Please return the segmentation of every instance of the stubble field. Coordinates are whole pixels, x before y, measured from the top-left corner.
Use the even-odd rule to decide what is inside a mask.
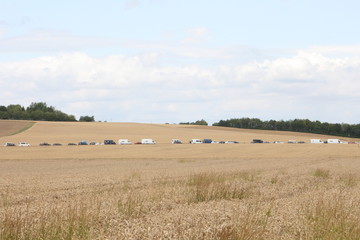
[[[10,136],[11,132],[3,130],[12,121],[0,121],[0,143],[27,141],[32,147],[0,147],[0,239],[359,239],[360,233],[360,149],[358,144],[339,145],[309,144],[310,137],[326,139],[332,137],[298,133],[246,130],[212,127],[123,123],[60,123],[38,122],[26,131]],[[106,139],[116,140],[126,138],[133,142],[139,141],[143,138],[152,138],[157,141],[157,145],[101,146],[67,146],[66,143],[84,140],[100,142]],[[220,140],[236,140],[241,144],[227,144],[191,145],[187,143],[192,138]],[[292,140],[305,141],[308,144],[249,144],[255,138],[271,141],[285,141]],[[60,143],[64,146],[39,147],[40,142]],[[172,138],[182,139],[186,144],[178,145],[169,144]],[[20,124],[11,131],[15,132],[25,126]]]

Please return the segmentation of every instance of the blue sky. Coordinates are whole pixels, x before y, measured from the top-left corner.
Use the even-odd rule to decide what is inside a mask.
[[[84,115],[94,115],[97,120],[164,123],[169,122],[193,121],[203,118],[211,123],[222,119],[242,117],[257,117],[263,119],[279,119],[307,118],[321,121],[359,123],[360,91],[360,34],[358,30],[360,2],[347,0],[342,1],[304,0],[215,1],[207,0],[106,0],[50,1],[0,0],[0,105],[17,103],[26,106],[33,102],[43,101],[77,117]]]

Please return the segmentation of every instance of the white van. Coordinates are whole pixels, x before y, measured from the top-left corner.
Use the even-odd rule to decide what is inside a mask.
[[[156,144],[156,142],[152,139],[142,139],[141,142],[141,144]]]
[[[338,139],[328,139],[327,142],[329,144],[338,144],[343,143]]]
[[[190,142],[190,144],[200,144],[203,142],[199,139],[191,139]]]
[[[118,143],[120,144],[118,145],[129,145],[132,143],[127,139],[119,139]]]

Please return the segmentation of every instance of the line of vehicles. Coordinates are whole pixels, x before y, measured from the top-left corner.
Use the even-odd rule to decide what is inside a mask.
[[[71,146],[74,145],[118,145],[145,144],[143,145],[150,144],[157,144],[153,139],[146,138],[148,139],[141,139],[141,141],[133,143],[127,139],[119,139],[117,143],[113,140],[104,140],[102,143],[98,142],[90,142],[86,140],[82,140],[77,143],[78,144],[71,142],[65,145]],[[241,142],[235,141],[214,141],[211,139],[205,138],[207,139],[191,139],[188,144],[238,144]],[[329,139],[325,140],[317,139],[310,139],[310,144],[360,144],[357,142],[345,142],[339,139]],[[19,142],[17,145],[11,142],[7,142],[2,145],[7,147],[12,146],[28,147],[31,145],[27,142]],[[275,141],[271,142],[265,141],[261,139],[253,139],[250,143],[259,144],[269,143],[280,144],[285,143],[281,141]],[[62,146],[62,143],[55,143],[51,144],[44,142],[39,144],[39,146]],[[287,143],[290,144],[303,144],[307,142],[303,141],[289,140]],[[171,142],[173,144],[184,144],[180,139],[172,139]]]

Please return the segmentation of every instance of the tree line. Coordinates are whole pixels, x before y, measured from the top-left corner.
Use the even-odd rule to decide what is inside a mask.
[[[199,120],[198,120],[194,122],[181,122],[178,124],[183,125],[203,125],[207,126],[209,124],[203,119]]]
[[[317,121],[313,121],[306,119],[298,119],[283,121],[285,120],[277,121],[275,120],[263,121],[257,118],[236,118],[232,119],[226,120],[221,120],[218,122],[213,124],[213,126],[218,126],[239,128],[268,130],[289,131],[300,132],[321,134],[338,136],[360,138],[360,124],[334,123],[330,123]]]
[[[0,105],[0,119],[23,120],[34,120],[55,121],[77,121],[74,115],[70,115],[56,109],[52,106],[48,106],[45,102],[33,102],[26,108],[18,104],[11,104],[7,106]],[[79,121],[86,121],[90,122],[95,121],[94,116],[81,116]]]

